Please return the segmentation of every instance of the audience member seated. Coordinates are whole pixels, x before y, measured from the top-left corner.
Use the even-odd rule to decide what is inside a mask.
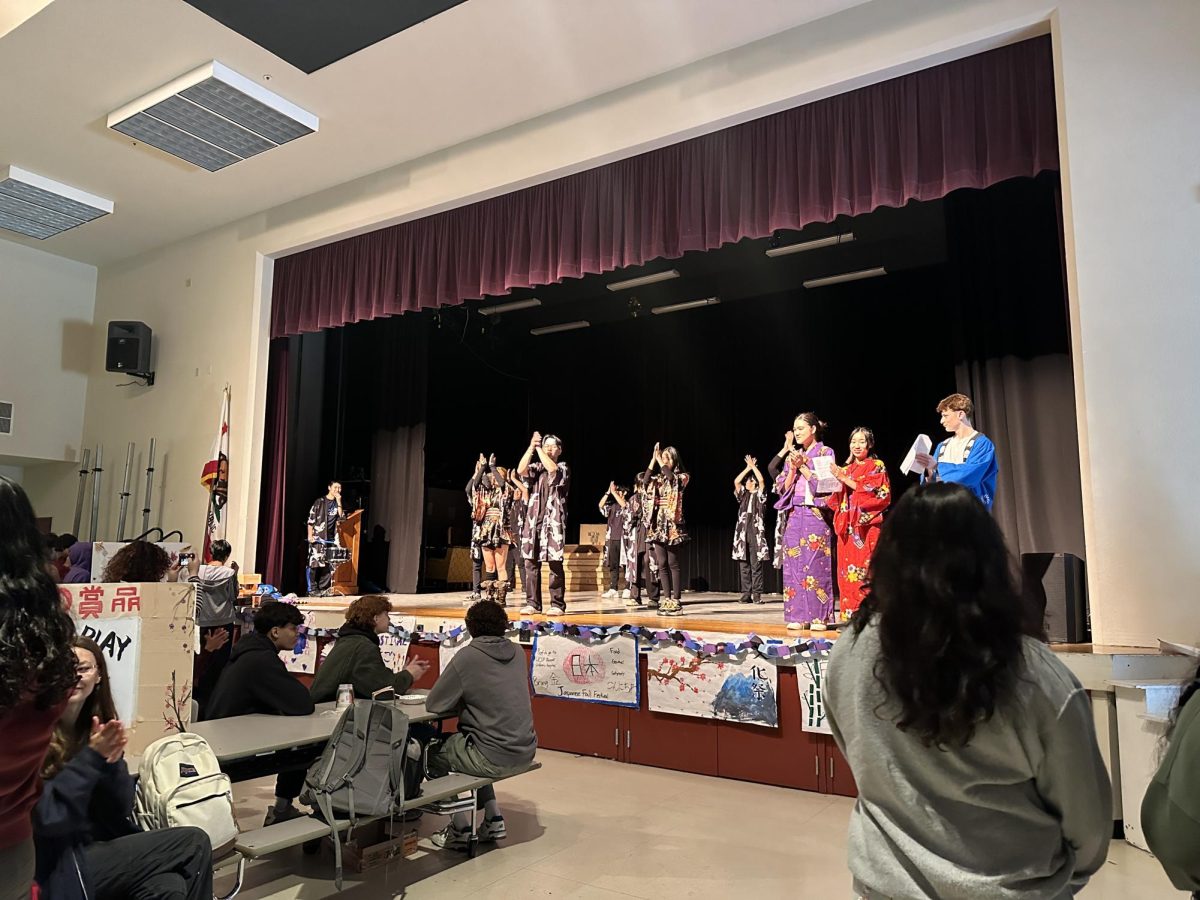
[[[1141,809],[1142,829],[1150,849],[1163,867],[1175,888],[1192,893],[1192,897],[1200,899],[1200,669],[1183,691],[1172,714],[1166,736],[1167,749],[1145,795]]]
[[[53,730],[77,681],[76,658],[72,648],[75,626],[60,602],[57,586],[45,568],[45,546],[28,499],[20,485],[0,475],[0,898],[26,898],[35,877],[31,814],[42,790],[39,774]]]
[[[136,786],[123,758],[127,738],[122,724],[117,720],[103,653],[92,640],[77,637],[74,645],[79,679],[55,731],[42,770],[46,786],[34,812],[38,885],[44,896],[58,900],[125,900],[129,898],[182,898],[208,900],[212,897],[212,847],[207,833],[191,826],[142,833],[131,821]]]
[[[436,714],[458,713],[458,732],[430,748],[428,764],[429,778],[436,778],[454,772],[496,779],[525,769],[534,761],[536,746],[524,649],[506,637],[509,625],[504,607],[489,601],[479,601],[467,610],[465,624],[472,641],[453,656],[426,699],[426,709]],[[478,836],[483,842],[505,838],[506,829],[492,785],[478,790],[477,801],[485,816]],[[455,813],[451,823],[432,838],[435,846],[456,849],[467,848],[470,830],[469,813]]]
[[[180,567],[177,562],[173,564],[168,553],[156,544],[142,540],[135,540],[128,543],[111,558],[103,571],[101,580],[105,583],[128,582],[159,582],[165,579],[173,582],[178,580]],[[185,548],[184,552],[190,552],[190,548]]]
[[[399,672],[393,672],[383,661],[379,636],[387,631],[390,623],[391,601],[382,595],[365,595],[353,601],[345,611],[346,623],[339,629],[335,644],[317,670],[311,690],[313,700],[318,703],[335,700],[339,684],[353,684],[356,697],[366,699],[379,690],[390,687],[399,695],[408,693],[413,683],[424,675],[430,666],[423,660],[412,660]]]
[[[69,548],[67,556],[69,567],[61,582],[72,584],[81,583],[85,584],[92,582],[93,543],[88,541],[78,541]]]
[[[200,705],[201,715],[223,669],[228,662],[232,648],[238,591],[238,563],[229,561],[233,549],[227,540],[214,540],[210,546],[211,564],[201,564],[199,556],[194,556],[188,561],[185,579],[195,585],[197,594],[197,627],[201,629],[203,649],[195,660],[193,678],[193,698]]]
[[[252,714],[295,716],[309,715],[314,712],[314,704],[308,690],[288,672],[279,652],[294,649],[298,639],[298,628],[304,621],[303,614],[292,604],[268,600],[256,611],[253,630],[242,637],[233,648],[229,662],[224,668],[209,700],[202,718],[215,719]],[[278,774],[275,792],[275,805],[268,810],[264,824],[268,825],[305,815],[293,805],[302,790],[309,760],[297,759],[295,766]]]
[[[1051,649],[1035,638],[1042,624],[1031,620],[1013,578],[1007,546],[995,520],[969,489],[953,483],[936,483],[908,491],[885,521],[871,565],[871,590],[830,654],[825,706],[835,741],[848,760],[860,793],[849,824],[848,855],[856,895],[870,898],[931,897],[1050,900],[1072,897],[1104,863],[1113,828],[1110,782],[1098,748],[1088,694]]]

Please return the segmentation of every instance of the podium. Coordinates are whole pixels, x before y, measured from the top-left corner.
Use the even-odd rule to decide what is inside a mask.
[[[332,594],[345,596],[358,594],[358,575],[363,511],[359,508],[338,522],[337,529],[339,542],[341,546],[349,551],[349,559],[336,567],[333,572],[331,590]]]

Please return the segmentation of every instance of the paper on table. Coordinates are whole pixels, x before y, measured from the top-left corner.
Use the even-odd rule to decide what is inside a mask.
[[[840,481],[832,474],[831,468],[835,461],[833,456],[817,456],[812,461],[813,471],[817,478],[817,493],[830,493],[837,489]]]
[[[932,441],[928,435],[920,434],[906,455],[900,467],[900,471],[906,474],[920,474],[922,470],[921,465],[914,460],[918,454],[929,454],[932,448]]]

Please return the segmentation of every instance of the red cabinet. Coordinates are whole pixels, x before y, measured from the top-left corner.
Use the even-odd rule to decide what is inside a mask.
[[[641,704],[639,710],[626,709],[625,744],[624,761],[634,763],[708,775],[718,775],[718,721],[650,711],[648,707],[646,677],[647,657],[641,654],[639,661],[639,675],[641,691]]]

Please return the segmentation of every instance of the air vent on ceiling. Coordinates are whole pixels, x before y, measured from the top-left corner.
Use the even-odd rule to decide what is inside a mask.
[[[44,239],[113,212],[113,202],[14,166],[0,169],[0,227],[37,239]]]
[[[108,116],[108,127],[209,171],[215,171],[316,131],[319,121],[317,117],[218,62],[213,61],[124,106]]]
[[[0,402],[0,434],[12,434],[12,427],[13,405],[11,402]]]

